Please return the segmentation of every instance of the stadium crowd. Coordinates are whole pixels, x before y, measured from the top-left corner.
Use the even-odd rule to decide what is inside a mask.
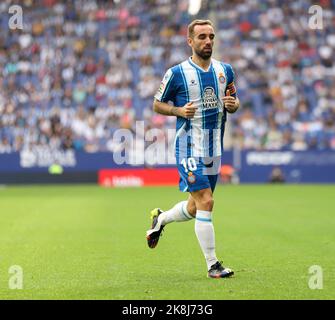
[[[172,1],[168,0],[128,1],[77,0],[71,1],[43,0],[38,1],[24,0],[23,5],[23,30],[8,29],[8,11],[11,1],[1,2],[0,8],[0,153],[14,152],[37,145],[47,145],[52,148],[83,150],[89,152],[112,151],[117,147],[113,141],[113,133],[119,128],[134,130],[136,120],[144,120],[146,128],[174,128],[175,119],[154,114],[152,110],[153,97],[167,68],[187,58],[191,53],[185,41],[188,23],[195,18],[215,17],[217,38],[215,58],[230,63],[235,71],[238,92],[242,106],[238,113],[231,116],[233,143],[244,149],[279,150],[335,149],[335,0],[325,0],[318,2],[323,9],[323,30],[310,29],[308,11],[313,2],[308,0],[288,1],[273,0],[261,1],[252,0],[238,1],[203,1],[202,8],[197,17],[188,15],[188,0]]]

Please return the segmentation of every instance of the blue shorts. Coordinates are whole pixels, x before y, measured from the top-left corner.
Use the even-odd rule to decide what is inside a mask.
[[[185,192],[192,192],[208,188],[211,188],[212,192],[214,191],[217,182],[220,164],[221,162],[221,157],[211,158],[212,159],[206,158],[186,158],[180,160],[177,166],[180,178],[179,183],[179,187],[180,191]]]

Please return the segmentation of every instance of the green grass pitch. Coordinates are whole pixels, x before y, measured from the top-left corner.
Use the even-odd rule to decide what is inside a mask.
[[[228,279],[207,279],[204,260],[194,232],[194,221],[167,225],[157,247],[153,250],[147,247],[145,233],[150,226],[149,213],[151,209],[158,206],[165,210],[187,197],[175,187],[109,189],[92,185],[77,186],[46,186],[8,187],[0,189],[0,299],[194,299],[198,300],[245,299],[335,299],[335,186],[294,185],[290,186],[218,186],[215,195],[214,223],[216,234],[217,255],[235,271],[235,277]],[[309,267],[318,264],[322,269],[322,289],[310,289],[308,284],[313,274],[309,274]],[[21,266],[23,273],[23,289],[10,289],[9,285],[16,275],[9,272],[12,265]]]

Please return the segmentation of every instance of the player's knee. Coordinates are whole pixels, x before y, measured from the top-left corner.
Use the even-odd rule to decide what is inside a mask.
[[[196,210],[197,210],[196,206],[194,202],[188,202],[187,209],[188,213],[194,217],[196,216]]]
[[[211,197],[207,197],[203,199],[202,198],[201,204],[203,208],[205,208],[206,211],[212,211],[214,206],[214,199]]]

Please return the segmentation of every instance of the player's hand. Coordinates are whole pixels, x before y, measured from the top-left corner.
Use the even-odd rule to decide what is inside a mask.
[[[190,119],[194,117],[195,113],[198,108],[194,106],[193,107],[193,102],[188,102],[184,107],[180,108],[180,116],[185,118]]]
[[[237,103],[237,101],[234,97],[230,96],[230,90],[227,90],[226,92],[226,96],[223,98],[224,106],[229,113],[233,113],[237,111],[239,107],[239,103]]]

